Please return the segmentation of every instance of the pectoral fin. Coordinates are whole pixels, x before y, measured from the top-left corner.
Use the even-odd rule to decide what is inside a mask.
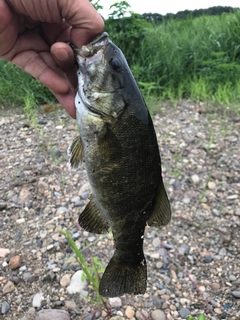
[[[71,168],[78,168],[80,164],[83,160],[84,153],[83,150],[83,145],[80,136],[77,136],[73,141],[71,145],[68,149],[68,154],[70,157],[69,161],[70,167]]]
[[[155,200],[154,208],[151,216],[147,223],[150,226],[160,226],[167,225],[169,222],[171,218],[171,210],[168,198],[164,187],[163,182],[161,182],[158,188]]]
[[[109,225],[104,219],[101,214],[99,209],[95,203],[94,199],[91,196],[91,199],[83,211],[79,216],[79,225],[87,231],[93,233],[101,234],[106,233],[107,233],[109,229]]]

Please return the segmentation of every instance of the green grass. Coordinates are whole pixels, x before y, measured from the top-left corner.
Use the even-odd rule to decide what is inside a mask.
[[[221,104],[223,109],[227,107],[235,112],[239,112],[240,106],[240,10],[236,10],[235,13],[212,16],[203,16],[196,18],[190,17],[184,20],[170,20],[159,25],[152,25],[140,19],[134,14],[128,18],[129,26],[124,19],[106,21],[106,27],[113,41],[123,49],[134,75],[147,102],[154,99],[175,101],[187,98],[198,102],[203,101],[215,102]],[[30,112],[30,101],[33,109],[40,104],[50,103],[56,101],[50,91],[30,76],[11,64],[0,60],[0,105],[14,105],[23,106],[26,112]],[[114,32],[117,28],[121,28],[121,33]],[[150,110],[152,115],[154,110]]]
[[[39,82],[29,75],[14,65],[10,63],[0,60],[0,103],[4,105],[18,106],[25,107],[28,112],[35,107],[40,104],[49,103],[55,101],[55,99],[51,92]],[[31,106],[28,104],[31,103]]]

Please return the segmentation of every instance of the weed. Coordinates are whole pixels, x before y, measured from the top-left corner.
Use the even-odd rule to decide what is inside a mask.
[[[100,275],[104,272],[103,264],[99,261],[97,257],[93,257],[92,261],[92,265],[89,267],[86,261],[76,245],[70,234],[65,230],[60,230],[60,234],[61,232],[66,238],[69,244],[72,248],[76,255],[79,263],[84,273],[84,278],[87,278],[89,282],[90,282],[92,286],[96,296],[96,300],[89,299],[98,306],[102,306],[108,311],[106,312],[110,313],[109,307],[107,305],[106,301],[100,296],[98,288],[99,288]]]

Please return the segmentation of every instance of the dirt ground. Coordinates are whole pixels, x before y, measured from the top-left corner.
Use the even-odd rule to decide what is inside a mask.
[[[240,159],[240,117],[235,114],[222,114],[218,108],[209,108],[203,103],[199,104],[188,101],[182,101],[175,107],[165,104],[153,118],[161,154],[164,181],[171,203],[173,215],[169,225],[161,229],[147,227],[144,248],[148,266],[148,284],[146,293],[135,297],[126,295],[115,301],[110,301],[109,318],[138,320],[155,319],[186,319],[189,314],[195,317],[202,313],[209,319],[240,319]],[[0,305],[3,319],[39,319],[39,311],[43,309],[66,310],[70,319],[107,319],[108,314],[102,306],[95,306],[92,302],[78,294],[70,294],[67,289],[68,282],[61,281],[66,274],[70,277],[80,268],[72,251],[65,238],[57,233],[61,229],[67,229],[73,237],[77,246],[82,250],[86,261],[90,264],[94,256],[106,266],[114,250],[111,235],[101,236],[90,234],[80,228],[77,224],[78,213],[85,207],[91,192],[84,165],[77,170],[68,171],[67,149],[77,132],[76,122],[66,115],[62,109],[48,114],[40,110],[31,121],[18,109],[5,108],[0,111]],[[10,262],[11,258],[20,256],[19,264],[15,270]],[[95,295],[90,284],[85,289],[90,298]],[[39,306],[35,301],[41,292],[42,296]]]

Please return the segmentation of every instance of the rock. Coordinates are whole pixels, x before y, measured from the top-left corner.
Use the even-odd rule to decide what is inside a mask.
[[[190,250],[190,248],[188,244],[182,243],[184,244],[182,244],[178,247],[178,251],[180,255],[188,255]]]
[[[14,282],[8,281],[4,286],[2,289],[3,294],[9,293],[14,291],[15,287],[16,286],[12,283]]]
[[[6,314],[10,309],[10,306],[8,302],[7,301],[3,301],[1,307],[1,312],[2,314]]]
[[[193,174],[191,177],[191,179],[194,184],[198,184],[200,180],[198,175],[197,174]]]
[[[65,304],[66,308],[73,310],[75,310],[77,307],[76,303],[72,300],[68,300],[64,302],[66,303]]]
[[[135,316],[137,320],[145,320],[149,318],[148,313],[148,312],[144,310],[138,311],[140,310],[137,310]]]
[[[28,268],[24,265],[18,269],[20,270],[18,271],[26,271],[27,269]]]
[[[11,270],[13,270],[18,269],[21,265],[21,258],[18,254],[17,256],[12,257],[9,262],[9,266]]]
[[[22,204],[26,203],[30,200],[31,196],[31,195],[30,191],[26,188],[25,187],[21,189],[19,196],[19,203]]]
[[[212,190],[216,188],[216,184],[213,182],[209,181],[208,183],[208,187],[211,191]]]
[[[229,278],[230,281],[233,282],[237,280],[237,279],[234,275],[230,275]]]
[[[74,293],[78,293],[82,291],[87,285],[87,281],[86,280],[82,280],[83,271],[82,270],[78,270],[72,277],[70,283],[70,284],[67,288],[68,293],[72,294]]]
[[[130,319],[134,317],[135,312],[133,308],[134,307],[128,306],[127,307],[125,311],[125,313],[126,317]]]
[[[1,211],[7,208],[7,203],[5,202],[0,202],[0,211]]]
[[[5,248],[0,248],[0,258],[4,258],[6,256],[10,253],[10,250]]]
[[[212,257],[210,256],[205,256],[203,262],[206,263],[211,263],[212,261]]]
[[[215,314],[216,312],[219,316],[222,312],[220,308],[219,308],[215,308],[214,310]]]
[[[219,255],[222,256],[226,256],[227,252],[226,248],[221,248],[219,252]]]
[[[70,284],[70,274],[66,274],[64,275],[63,275],[60,281],[61,286],[66,287]]]
[[[42,310],[38,312],[37,312],[35,320],[55,320],[53,319],[62,320],[70,320],[70,316],[67,311],[63,310],[55,309],[44,309],[46,310]]]
[[[153,296],[152,299],[154,306],[159,309],[161,308],[162,304],[163,301],[158,297],[157,296]]]
[[[122,302],[120,298],[119,297],[115,297],[113,298],[109,298],[109,303],[111,307],[115,308],[120,307],[122,306]]]
[[[41,307],[42,300],[44,300],[43,293],[38,293],[34,295],[32,303],[32,306],[37,308]],[[41,319],[43,319],[42,317]]]
[[[30,272],[25,272],[23,275],[23,279],[26,283],[27,282],[30,280],[31,276],[32,276]]]
[[[220,284],[218,283],[213,283],[211,284],[212,290],[217,291],[220,289]]]
[[[232,294],[234,297],[240,299],[240,291],[233,291]]]
[[[68,212],[68,209],[67,208],[62,206],[63,207],[59,207],[57,210],[56,214],[58,215],[63,214]]]
[[[152,243],[155,248],[160,246],[161,242],[159,238],[160,237],[155,237],[152,242]]]
[[[115,317],[111,317],[110,320],[122,320],[124,319],[120,316],[113,316]]]
[[[182,308],[181,308],[179,312],[181,317],[181,318],[185,319],[191,314],[189,309],[184,307]]]
[[[166,318],[165,313],[161,310],[157,309],[151,312],[152,320],[166,320]]]

